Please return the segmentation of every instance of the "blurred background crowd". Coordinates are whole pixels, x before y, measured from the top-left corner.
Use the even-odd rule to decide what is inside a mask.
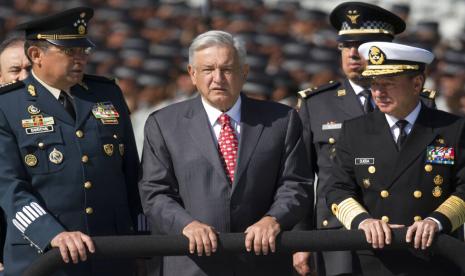
[[[89,32],[91,39],[97,46],[91,54],[87,73],[117,78],[130,108],[137,142],[140,153],[142,144],[144,123],[150,113],[169,104],[192,97],[196,93],[186,70],[188,59],[188,46],[196,35],[210,29],[226,30],[240,37],[247,45],[249,63],[251,71],[242,91],[253,98],[275,100],[295,107],[297,100],[297,90],[318,86],[340,77],[340,54],[337,49],[336,32],[328,24],[328,12],[343,1],[333,0],[195,0],[188,1],[136,0],[72,0],[68,1],[46,0],[0,0],[0,40],[4,39],[11,34],[18,23],[31,19],[38,15],[44,15],[81,5],[86,5],[96,9]],[[465,116],[465,0],[431,1],[363,1],[378,5],[392,11],[406,20],[408,29],[397,38],[398,42],[433,50],[437,58],[429,70],[425,87],[439,91],[436,101],[439,109]]]

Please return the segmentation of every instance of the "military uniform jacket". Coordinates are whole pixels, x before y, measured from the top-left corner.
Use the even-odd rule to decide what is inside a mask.
[[[347,228],[357,229],[360,222],[369,217],[383,220],[393,224],[411,225],[417,220],[432,217],[441,222],[444,233],[448,233],[462,225],[465,212],[465,145],[464,120],[453,115],[422,106],[420,113],[399,153],[384,114],[378,110],[370,114],[345,122],[336,149],[336,165],[329,180],[329,189],[326,197],[328,205],[341,220]],[[364,270],[367,275],[390,275],[387,271],[396,272],[407,272],[401,275],[443,275],[437,262],[425,262],[406,253],[393,252],[391,258],[378,250],[382,264],[376,267],[380,270]],[[340,202],[352,198],[368,211],[357,214],[353,212],[346,213]],[[381,267],[388,268],[385,272]]]
[[[133,232],[140,206],[137,186],[138,170],[138,159],[127,108],[123,99],[121,91],[113,81],[99,77],[85,76],[81,85],[75,85],[71,89],[75,105],[76,119],[75,122],[56,98],[31,75],[25,80],[3,88],[0,97],[0,183],[1,205],[5,212],[8,225],[5,250],[5,259],[6,275],[18,275],[47,248],[54,237],[62,231],[81,231],[91,236],[129,234]],[[115,267],[110,270],[101,270],[89,261],[65,275],[105,275],[120,275]]]

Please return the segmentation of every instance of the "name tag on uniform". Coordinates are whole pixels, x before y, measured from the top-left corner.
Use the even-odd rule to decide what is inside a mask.
[[[428,146],[427,149],[427,154],[426,163],[435,164],[439,164],[452,165],[454,164],[455,152],[453,147]]]
[[[375,159],[373,158],[355,158],[355,165],[374,165],[374,163]]]
[[[342,125],[342,123],[330,122],[327,123],[322,125],[322,130],[330,130],[341,129]]]
[[[101,120],[103,124],[118,124],[119,113],[111,102],[100,102],[102,103],[98,103],[93,107],[92,112],[95,118]]]

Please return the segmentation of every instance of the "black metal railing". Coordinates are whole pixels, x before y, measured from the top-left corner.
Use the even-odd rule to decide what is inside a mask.
[[[96,250],[89,258],[94,259],[131,258],[149,257],[161,255],[169,256],[180,255],[188,255],[188,239],[181,235],[154,235],[150,236],[125,236],[93,237]],[[299,231],[283,232],[277,239],[277,255],[279,252],[318,251],[359,250],[370,249],[371,245],[367,243],[363,232],[359,230],[326,230],[324,231]],[[465,272],[465,243],[448,235],[440,234],[435,240],[431,248],[429,249],[451,261]],[[59,250],[55,248],[49,251],[38,259],[24,272],[23,276],[47,276],[68,265],[62,261]],[[245,253],[244,239],[245,235],[241,233],[219,233],[217,254],[226,253]],[[402,229],[393,229],[393,237],[391,245],[387,246],[383,250],[405,249],[413,246],[405,242],[406,228]]]

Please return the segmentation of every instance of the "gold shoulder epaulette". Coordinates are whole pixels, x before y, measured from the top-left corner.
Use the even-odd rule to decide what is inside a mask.
[[[2,84],[0,86],[0,94],[2,94],[13,91],[17,89],[25,86],[24,82],[20,81],[11,81],[13,82]]]
[[[328,91],[337,86],[340,84],[338,81],[330,81],[330,82],[321,86],[317,87],[308,88],[304,90],[298,92],[301,98],[305,99],[306,98],[320,93],[321,92]]]
[[[421,94],[421,96],[431,99],[435,99],[436,95],[437,95],[437,91],[425,88],[424,88],[420,94]]]

